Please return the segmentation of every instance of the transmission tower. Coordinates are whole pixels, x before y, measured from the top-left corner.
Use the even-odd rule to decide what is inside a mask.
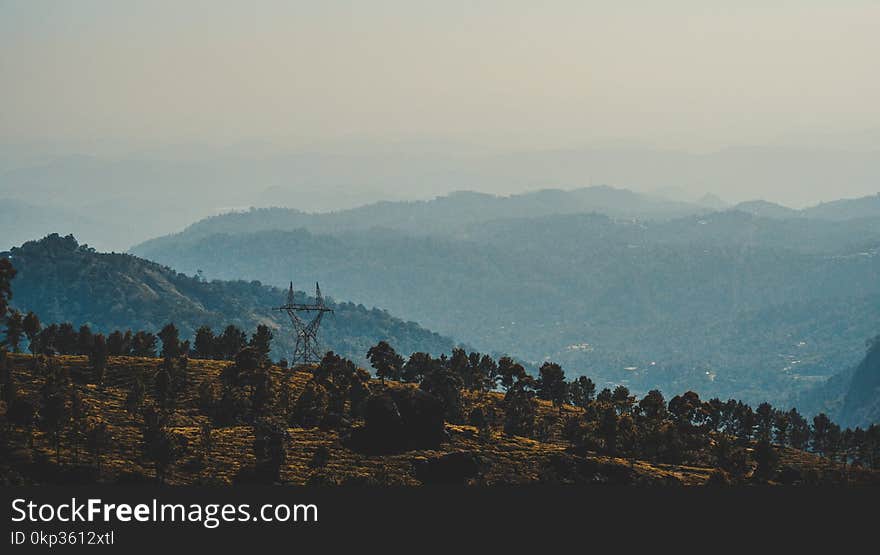
[[[325,313],[333,313],[333,309],[325,306],[318,282],[316,285],[315,304],[295,303],[293,286],[291,281],[285,304],[274,309],[287,313],[293,326],[296,339],[291,365],[302,363],[306,364],[320,361],[323,355],[320,348],[317,336],[321,321]]]

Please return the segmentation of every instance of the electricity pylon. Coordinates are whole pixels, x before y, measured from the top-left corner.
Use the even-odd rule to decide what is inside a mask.
[[[316,285],[315,304],[295,303],[293,286],[291,281],[285,304],[274,309],[287,313],[293,326],[296,339],[291,365],[302,363],[306,364],[320,361],[323,355],[321,351],[317,336],[322,319],[325,313],[334,313],[333,309],[325,306],[318,282]]]

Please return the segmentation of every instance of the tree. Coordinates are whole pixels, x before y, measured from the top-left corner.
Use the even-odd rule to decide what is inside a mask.
[[[252,336],[249,345],[249,346],[257,351],[263,360],[268,360],[271,349],[271,342],[273,338],[273,334],[269,327],[263,324],[258,324],[256,331]]]
[[[210,421],[204,421],[200,426],[200,434],[199,432],[200,444],[199,457],[203,463],[210,458],[214,443],[213,440],[213,430]]]
[[[167,360],[171,360],[177,358],[181,353],[179,335],[179,331],[173,323],[170,323],[165,325],[159,333],[158,336],[162,343],[161,357]]]
[[[602,410],[599,422],[598,430],[598,434],[604,443],[605,452],[613,457],[617,453],[618,422],[618,416],[616,410],[612,407],[608,406]]]
[[[527,380],[519,380],[509,388],[504,397],[504,432],[509,435],[530,437],[534,433],[535,419],[537,411],[536,403],[534,399],[535,394]]]
[[[113,437],[108,425],[104,420],[98,420],[89,427],[86,433],[86,447],[93,456],[98,472],[101,473],[102,461],[103,455],[111,444]]]
[[[67,403],[66,394],[68,381],[62,370],[52,364],[49,369],[44,384],[41,389],[41,403],[40,412],[41,424],[49,435],[56,452],[56,461],[60,464],[60,442],[61,434],[70,419],[70,413]]]
[[[138,357],[153,358],[156,356],[157,340],[156,336],[150,332],[139,331],[134,334],[132,341],[132,355]]]
[[[4,257],[0,259],[0,321],[5,317],[8,309],[8,303],[12,296],[11,282],[17,273],[10,260]]]
[[[17,390],[9,363],[7,352],[4,348],[0,348],[0,398],[8,407],[17,394]]]
[[[775,410],[773,414],[773,423],[775,440],[777,444],[784,447],[788,445],[789,439],[789,432],[791,425],[791,420],[788,413],[780,410]]]
[[[93,374],[95,379],[95,383],[99,386],[103,386],[108,356],[108,345],[103,334],[96,334],[94,338],[92,349],[89,354],[89,360],[93,370]]]
[[[68,355],[77,354],[78,346],[78,334],[71,323],[66,322],[61,324],[57,327],[57,331],[54,342],[58,352],[61,354]]]
[[[759,436],[759,440],[756,445],[753,454],[755,460],[757,464],[755,474],[762,479],[770,479],[775,473],[779,459],[779,455],[773,447],[768,438]]]
[[[788,413],[788,419],[790,423],[789,440],[792,447],[801,450],[805,450],[809,443],[811,435],[810,427],[806,419],[793,407]]]
[[[111,356],[123,356],[127,355],[131,352],[132,340],[132,334],[131,330],[127,330],[124,334],[120,330],[116,330],[108,336],[106,341],[108,353]]]
[[[82,325],[79,330],[77,340],[77,354],[83,355],[87,355],[90,353],[93,346],[93,333],[88,325]]]
[[[71,427],[69,436],[73,451],[73,457],[74,463],[78,463],[79,452],[79,448],[85,435],[88,413],[87,408],[78,388],[72,386],[70,394],[70,419]]]
[[[171,466],[184,454],[186,446],[185,438],[173,433],[167,429],[165,416],[151,407],[144,411],[143,445],[145,457],[154,463],[157,481],[163,484],[166,480]]]
[[[567,401],[568,390],[564,372],[560,365],[550,362],[546,362],[539,368],[539,377],[537,381],[537,394],[539,398],[551,401],[553,405],[561,409],[562,405]]]
[[[281,423],[269,420],[260,420],[254,427],[254,435],[253,450],[256,460],[257,473],[274,482],[280,482],[281,469],[286,461],[289,436],[287,429]]]
[[[383,340],[368,350],[367,357],[370,361],[372,366],[376,369],[376,374],[384,384],[386,378],[388,379],[399,380],[401,376],[404,364],[404,360],[387,342]]]
[[[20,345],[21,339],[24,335],[23,317],[20,311],[12,309],[7,317],[6,326],[6,342],[12,349],[16,353],[20,352]]]
[[[349,395],[349,390],[358,379],[356,366],[352,362],[337,355],[333,351],[328,351],[314,372],[314,379],[328,391],[329,412],[337,414],[344,414],[345,401]]]
[[[429,373],[436,368],[437,362],[428,353],[420,352],[414,352],[407,361],[403,367],[402,380],[409,383],[418,383]]]
[[[594,383],[591,379],[584,376],[580,376],[569,384],[569,396],[573,405],[582,408],[586,408],[588,404],[592,402],[595,396],[596,387]]]
[[[32,312],[28,312],[23,321],[23,329],[29,342],[29,348],[34,358],[36,358],[37,350],[36,338],[40,332],[42,327],[38,317]]]
[[[6,416],[9,422],[19,427],[24,428],[26,434],[28,447],[33,447],[33,428],[36,422],[36,409],[31,401],[21,396],[16,396],[7,404],[7,412]]]
[[[757,427],[757,439],[765,441],[769,441],[771,437],[772,433],[774,417],[774,411],[770,403],[762,402],[755,411]]]
[[[217,341],[212,330],[209,326],[203,325],[196,332],[194,340],[195,356],[201,359],[210,359],[215,356],[216,342]]]
[[[437,397],[443,407],[445,421],[453,423],[460,423],[463,419],[462,381],[460,376],[447,367],[439,366],[424,377],[419,386],[420,389]]]
[[[295,403],[291,418],[291,423],[306,428],[312,428],[318,426],[327,414],[329,403],[328,395],[326,389],[314,380],[310,380],[306,385]]]
[[[723,416],[724,405],[719,398],[716,397],[711,399],[703,404],[703,410],[706,416],[706,422],[710,430],[717,432],[722,424],[723,420]]]
[[[125,408],[130,415],[136,415],[141,409],[145,399],[145,387],[143,375],[137,375],[133,381],[130,389],[127,395],[125,403]]]
[[[630,390],[625,386],[619,385],[615,387],[612,393],[612,402],[619,415],[630,414],[635,401],[635,397],[630,395]]]
[[[217,345],[215,349],[215,354],[220,358],[227,360],[233,359],[247,344],[247,338],[245,332],[233,325],[228,325],[217,339]]]
[[[499,359],[498,363],[497,378],[498,383],[507,391],[518,381],[526,376],[526,372],[524,367],[516,362],[510,357],[505,356]]]
[[[640,401],[638,405],[641,416],[650,422],[662,421],[667,415],[666,403],[661,392],[655,389],[648,392],[644,398]]]
[[[813,418],[813,424],[811,432],[812,439],[811,446],[813,450],[823,456],[828,453],[830,445],[830,437],[833,424],[828,416],[824,413],[820,413]]]
[[[172,369],[169,364],[165,363],[160,366],[155,378],[155,394],[160,407],[164,409],[168,409],[173,407],[176,401],[176,393],[174,385],[174,379],[172,375]]]
[[[267,368],[261,368],[254,377],[254,384],[251,396],[251,406],[256,414],[268,413],[274,402],[276,386]]]

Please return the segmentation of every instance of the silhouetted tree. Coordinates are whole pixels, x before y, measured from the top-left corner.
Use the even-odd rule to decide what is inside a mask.
[[[199,457],[203,463],[210,459],[214,444],[213,439],[213,429],[209,421],[204,421],[200,426],[200,431],[199,435],[200,441]]]
[[[129,355],[131,351],[133,338],[131,330],[128,330],[124,333],[118,330],[116,330],[107,337],[107,348],[109,356],[122,356]]]
[[[828,416],[824,413],[820,413],[813,418],[813,424],[811,432],[811,446],[813,450],[821,455],[825,456],[828,452],[830,444],[829,438],[831,431],[832,423]]]
[[[32,312],[30,312],[23,318],[23,330],[29,342],[29,349],[35,359],[38,350],[37,349],[36,339],[42,328],[41,324],[37,315]]]
[[[279,482],[281,469],[286,461],[289,435],[285,426],[281,423],[269,420],[259,420],[254,427],[254,437],[253,450],[256,460],[256,466],[258,473],[273,482]]]
[[[106,371],[106,367],[108,355],[108,346],[104,336],[98,333],[94,338],[92,349],[89,355],[89,360],[92,367],[95,383],[99,386],[103,386]]]
[[[11,310],[7,316],[6,325],[6,330],[5,334],[7,343],[12,349],[16,353],[20,352],[20,344],[21,340],[24,335],[23,316],[19,310]]]
[[[145,398],[145,385],[143,375],[138,374],[133,381],[126,397],[125,406],[127,412],[131,415],[137,414],[142,408]]]
[[[273,333],[266,325],[261,324],[257,326],[256,332],[252,336],[249,345],[251,347],[257,351],[263,360],[268,360],[271,349],[271,342],[273,338]]]
[[[582,408],[586,408],[588,404],[592,402],[595,396],[596,387],[592,380],[584,376],[580,376],[569,384],[569,396],[573,405]]]
[[[58,353],[65,355],[77,354],[78,348],[78,334],[71,323],[66,322],[59,325],[54,339],[54,343]]]
[[[99,473],[101,472],[103,456],[111,444],[113,437],[107,422],[103,420],[96,420],[88,429],[86,433],[86,447],[92,455],[96,464],[96,467]]]
[[[399,380],[401,376],[404,364],[404,359],[385,341],[380,341],[378,344],[370,348],[367,353],[367,357],[370,361],[371,365],[376,369],[376,374],[384,384],[385,379]]]
[[[145,457],[154,463],[157,481],[163,484],[166,480],[171,466],[184,454],[186,445],[185,438],[173,433],[166,428],[166,417],[151,407],[147,407],[144,412],[143,444]]]
[[[138,357],[153,358],[156,356],[157,340],[156,336],[151,333],[143,331],[139,331],[134,334],[132,341],[132,355]]]
[[[460,423],[463,419],[462,381],[460,376],[448,368],[440,366],[425,376],[420,384],[420,389],[437,397],[443,406],[444,418],[447,422]]]
[[[173,323],[170,323],[165,325],[159,333],[158,336],[162,343],[162,347],[161,356],[166,360],[176,359],[181,353],[179,335],[179,331]]]
[[[11,282],[17,273],[10,260],[4,257],[0,259],[0,322],[5,318],[8,308],[8,303],[12,296]]]
[[[231,360],[243,349],[247,346],[247,338],[245,332],[234,325],[228,325],[217,339],[215,351],[215,355],[219,358],[227,360]]]
[[[755,412],[757,428],[756,427],[757,439],[761,441],[768,441],[771,439],[774,417],[774,411],[772,407],[769,403],[763,402],[758,407]]]
[[[777,444],[784,447],[788,445],[789,441],[789,432],[791,425],[791,421],[788,413],[780,410],[774,410],[773,417],[774,437]]]
[[[535,393],[528,380],[517,380],[507,391],[504,398],[504,432],[509,435],[514,435],[530,437],[534,433],[535,419],[537,412],[537,407],[534,399]]]
[[[170,409],[175,405],[176,399],[176,392],[174,386],[174,380],[172,374],[172,369],[169,364],[161,364],[155,377],[155,395],[160,407],[164,409]]]
[[[515,362],[512,358],[505,356],[498,360],[497,383],[507,391],[518,381],[526,376],[526,371],[523,366]]]
[[[77,336],[77,354],[82,355],[88,355],[91,351],[93,347],[93,341],[94,337],[89,325],[82,325],[79,330]]]
[[[85,436],[88,415],[87,408],[78,388],[71,386],[70,399],[70,431],[69,435],[70,441],[73,451],[73,462],[78,464],[79,448]]]
[[[767,438],[759,435],[759,439],[755,447],[753,455],[757,465],[755,472],[756,476],[765,480],[772,478],[778,465],[779,456]]]
[[[568,391],[564,373],[560,365],[550,362],[546,362],[539,368],[539,377],[536,384],[538,397],[542,399],[551,401],[554,406],[561,408],[563,404],[567,401],[567,395]]]
[[[625,386],[619,385],[615,387],[612,393],[612,402],[619,416],[632,413],[632,408],[635,402],[635,397],[630,395],[630,390]]]
[[[7,412],[6,416],[9,422],[24,429],[26,436],[26,442],[29,447],[33,448],[33,428],[36,423],[37,410],[31,401],[21,396],[14,396],[7,406]]]
[[[201,359],[210,359],[215,356],[216,340],[213,331],[210,327],[205,325],[200,327],[196,332],[194,340],[195,356]]]
[[[306,385],[295,403],[291,418],[292,424],[300,426],[304,428],[312,428],[318,426],[326,415],[329,404],[328,394],[325,388],[313,380],[310,380]]]
[[[427,374],[435,369],[438,363],[427,353],[420,352],[416,352],[412,354],[403,367],[402,380],[411,383],[419,383],[423,378]]]
[[[810,427],[806,419],[793,407],[788,413],[788,419],[790,423],[789,440],[792,447],[801,450],[805,450],[809,445],[811,433]]]
[[[68,380],[61,369],[54,365],[50,365],[44,384],[41,389],[41,403],[40,412],[41,424],[49,435],[56,452],[56,461],[60,463],[60,444],[61,434],[70,420],[70,413],[67,403],[66,395],[68,386]]]

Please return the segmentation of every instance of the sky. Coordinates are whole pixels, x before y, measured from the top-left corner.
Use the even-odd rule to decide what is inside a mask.
[[[699,155],[742,147],[795,148],[873,152],[880,146],[880,3],[875,0],[681,0],[655,1],[481,0],[430,2],[395,0],[298,2],[274,0],[226,1],[20,1],[0,0],[0,170],[36,163],[42,155],[193,157],[203,151],[215,156],[311,151],[337,152],[391,147],[392,151],[427,150],[436,153],[504,153],[605,148],[673,151]],[[793,183],[772,199],[802,205],[841,193],[854,195],[870,193],[873,174],[849,190],[812,190],[798,198]],[[639,188],[641,177],[610,169],[603,176],[579,176],[581,185],[593,180]],[[764,189],[729,191],[708,181],[704,188],[732,199],[753,197]],[[675,186],[674,172],[658,181]],[[829,175],[848,173],[828,166]]]

